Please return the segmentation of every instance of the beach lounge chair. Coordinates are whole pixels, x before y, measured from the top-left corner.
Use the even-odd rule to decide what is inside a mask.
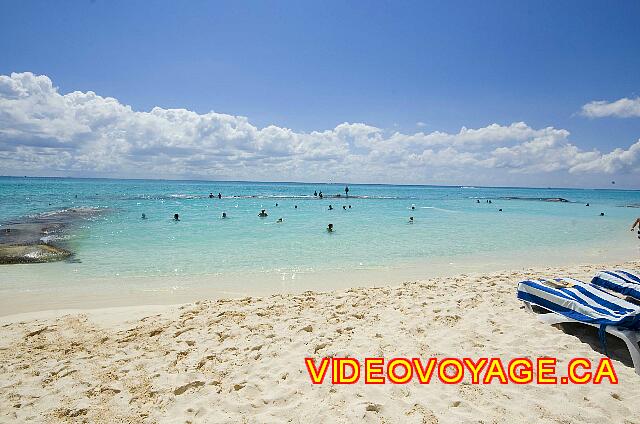
[[[533,280],[523,281],[518,284],[517,297],[523,301],[527,310],[533,312],[532,305],[536,305],[541,308],[550,312],[538,315],[541,321],[551,325],[570,322],[584,323],[599,328],[599,337],[606,354],[606,332],[625,341],[630,353],[636,373],[640,375],[640,349],[638,345],[640,338],[640,305],[636,305],[602,290],[595,286],[570,278],[561,278],[552,280]]]
[[[640,277],[630,271],[621,269],[619,270],[605,271],[601,271],[596,274],[591,281],[591,284],[604,289],[640,300]]]

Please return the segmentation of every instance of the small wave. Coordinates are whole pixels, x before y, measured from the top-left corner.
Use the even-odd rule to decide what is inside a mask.
[[[52,242],[66,240],[70,239],[69,238],[69,237],[65,235],[55,234],[50,234],[40,238],[40,240],[44,243],[48,244]]]
[[[230,196],[227,198],[238,199],[307,199],[314,198],[314,196],[308,195],[239,195],[235,196]]]
[[[51,211],[44,212],[37,214],[28,215],[27,218],[44,219],[49,220],[70,215],[79,216],[91,216],[100,213],[105,210],[105,208],[95,207],[77,207],[73,208],[68,208]]]
[[[38,250],[34,250],[26,253],[24,255],[25,258],[34,259],[39,259],[44,257],[45,256],[43,252]]]
[[[459,211],[445,209],[431,206],[421,206],[420,209],[431,209],[446,212],[455,213],[459,213]]]

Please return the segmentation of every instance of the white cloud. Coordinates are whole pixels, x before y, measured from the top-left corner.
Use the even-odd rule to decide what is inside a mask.
[[[102,97],[92,92],[59,93],[48,77],[25,73],[0,76],[0,174],[25,174],[130,177],[240,179],[371,182],[472,184],[541,184],[546,175],[563,175],[578,186],[590,175],[594,181],[602,175],[627,174],[630,181],[640,181],[640,140],[628,149],[617,148],[607,153],[582,149],[569,141],[569,131],[551,127],[535,129],[522,122],[505,125],[493,124],[480,128],[465,128],[453,133],[437,131],[408,134],[389,131],[362,123],[343,123],[330,130],[302,132],[272,125],[260,129],[249,122],[249,118],[212,112],[201,114],[183,109],[154,108],[149,112],[137,111],[113,98]]]
[[[623,98],[613,102],[601,101],[592,101],[582,106],[582,115],[592,118],[613,117],[625,118],[634,117],[640,117],[640,97],[633,98],[635,99]]]
[[[416,126],[420,128],[426,127],[428,125],[425,122],[419,121],[417,123],[416,121]]]

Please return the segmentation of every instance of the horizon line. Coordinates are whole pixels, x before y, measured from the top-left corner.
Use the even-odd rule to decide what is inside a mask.
[[[508,189],[529,189],[552,190],[605,190],[628,191],[640,191],[640,188],[636,189],[630,188],[605,188],[583,187],[549,187],[527,186],[491,186],[467,184],[457,184],[453,185],[441,184],[411,184],[389,183],[359,183],[337,182],[314,182],[292,181],[269,181],[247,180],[217,180],[195,179],[176,179],[154,178],[126,178],[104,177],[82,177],[58,176],[0,175],[0,178],[68,179],[77,180],[108,180],[131,181],[157,181],[180,182],[222,183],[252,183],[275,184],[287,184],[310,185],[314,184],[325,185],[378,186],[419,187],[460,188]]]

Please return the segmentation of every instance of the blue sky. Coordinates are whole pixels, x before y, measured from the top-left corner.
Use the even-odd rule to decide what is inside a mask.
[[[373,2],[322,1],[188,2],[40,2],[3,2],[0,18],[0,75],[24,72],[47,76],[60,93],[92,91],[103,97],[113,97],[137,111],[150,111],[153,107],[180,108],[203,114],[211,111],[245,117],[257,128],[273,125],[300,133],[331,130],[342,123],[363,123],[389,133],[441,132],[458,133],[461,127],[479,129],[495,123],[505,126],[522,121],[535,130],[552,127],[570,132],[569,141],[584,151],[595,149],[603,153],[628,148],[640,138],[640,117],[586,117],[581,111],[584,104],[599,100],[636,99],[640,93],[640,2],[543,1],[530,3],[509,1]],[[203,176],[233,177],[229,174],[203,172]],[[627,173],[637,170],[638,163],[634,161]],[[531,177],[532,183],[546,179]]]

